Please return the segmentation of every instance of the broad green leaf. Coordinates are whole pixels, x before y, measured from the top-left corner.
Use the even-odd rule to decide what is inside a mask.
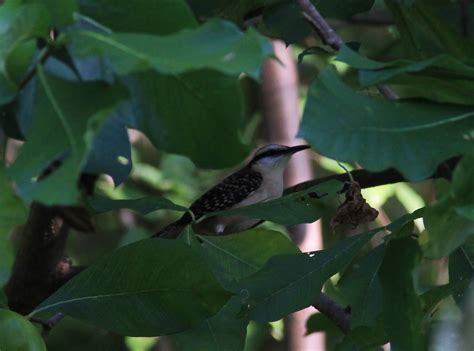
[[[173,334],[171,337],[177,350],[182,351],[193,351],[197,350],[216,351],[226,350],[233,351],[239,351],[243,350],[245,342],[248,319],[239,315],[241,308],[241,300],[237,297],[232,297],[224,307],[215,315],[203,321],[197,326],[193,328],[177,334]]]
[[[113,178],[115,186],[120,185],[128,176],[132,168],[131,146],[126,126],[122,119],[115,115],[107,120],[97,134],[93,142],[86,164],[82,172],[94,174],[108,174]]]
[[[461,161],[460,161],[455,170],[453,175],[451,192],[456,201],[456,206],[455,210],[457,214],[474,222],[474,188],[472,185],[472,181],[474,177],[474,153],[464,157]]]
[[[175,32],[184,28],[192,28],[197,26],[197,22],[185,0],[140,0],[131,2],[122,0],[82,0],[80,3],[80,9],[81,13],[90,17],[114,31],[135,32],[142,32],[161,35]]]
[[[257,321],[274,321],[284,317],[288,314],[309,306],[317,300],[324,282],[346,266],[354,257],[362,246],[366,244],[379,230],[377,229],[344,240],[332,248],[321,251],[296,255],[286,255],[273,257],[265,264],[261,270],[240,282],[240,294],[248,302],[250,318]]]
[[[427,231],[422,237],[424,254],[428,257],[437,258],[447,256],[458,247],[463,244],[465,240],[474,234],[474,217],[469,216],[469,212],[464,210],[474,206],[474,190],[472,186],[472,180],[474,176],[474,157],[471,155],[466,155],[461,159],[454,172],[450,191],[433,204],[427,207],[424,216],[424,220]]]
[[[387,82],[393,85],[409,89],[408,94],[412,96],[426,97],[435,101],[473,105],[472,91],[474,87],[472,80],[474,76],[474,61],[463,62],[452,56],[444,54],[420,61],[408,60],[399,60],[387,62],[379,62],[366,58],[345,46],[339,52],[336,59],[346,63],[355,68],[359,69],[359,80],[362,86],[369,86]]]
[[[344,337],[341,343],[337,344],[335,351],[356,351],[383,351],[382,345],[386,344],[389,340],[383,329],[383,325],[380,323],[373,328],[363,327],[358,327],[352,330],[347,334]]]
[[[466,152],[474,146],[470,133],[474,130],[474,110],[464,107],[421,102],[391,102],[358,94],[343,83],[331,67],[321,73],[319,79],[311,85],[304,113],[303,122],[298,135],[307,140],[320,153],[340,161],[355,161],[371,171],[378,171],[392,167],[400,171],[408,180],[415,181],[425,179],[434,172],[438,164],[450,157]]]
[[[474,278],[474,239],[472,238],[455,251],[449,256],[449,283],[453,293],[453,297],[458,305],[462,305],[468,295],[469,288]]]
[[[204,1],[200,0],[187,0],[197,17],[200,18],[221,17],[230,19],[238,23],[242,23],[244,19],[244,16],[254,10],[258,9],[264,5],[265,0],[208,0]]]
[[[25,206],[18,197],[14,194],[6,177],[4,168],[2,164],[0,164],[0,245],[0,267],[0,290],[10,277],[10,272],[13,262],[13,248],[8,236],[9,232],[17,225],[22,223],[26,220],[27,212]]]
[[[445,22],[443,18],[437,14],[432,0],[411,0],[407,1],[391,0],[385,0],[385,3],[394,15],[397,27],[402,39],[402,43],[407,51],[415,58],[427,58],[438,54],[445,53],[451,54],[459,58],[472,58],[474,51],[472,44],[468,40],[464,38]]]
[[[22,5],[18,2],[12,1],[6,1],[8,2],[0,7],[0,104],[4,104],[11,101],[16,94],[20,77],[26,72],[32,58],[32,49],[22,50],[24,44],[29,42],[32,38],[46,37],[48,29],[49,19],[49,14],[44,6],[38,4]],[[11,58],[15,58],[12,62]]]
[[[455,203],[451,198],[447,197],[426,208],[427,209],[424,216],[424,222],[427,232],[423,234],[422,238],[424,255],[430,258],[440,258],[448,255],[461,245],[466,239],[474,234],[474,221],[470,220],[458,215],[455,210]]]
[[[272,35],[284,40],[287,45],[301,40],[308,36],[311,32],[311,26],[302,14],[302,10],[297,1],[289,0],[264,0],[265,4],[263,14],[264,31],[269,31]],[[313,0],[312,2],[324,18],[331,18],[348,19],[355,15],[355,14],[368,11],[374,4],[375,0],[354,0],[349,2],[344,0]]]
[[[162,209],[166,209],[178,211],[187,211],[187,209],[175,204],[166,198],[154,196],[145,197],[136,199],[113,199],[99,195],[95,195],[87,199],[88,206],[94,211],[98,213],[125,208],[131,209],[143,215],[145,215],[151,212]]]
[[[50,26],[55,27],[64,26],[73,23],[73,14],[77,9],[77,5],[75,0],[20,0],[25,4],[39,4],[43,5],[47,9],[50,16]]]
[[[339,282],[337,286],[347,299],[351,310],[351,330],[361,326],[373,327],[377,322],[382,311],[382,290],[378,274],[385,252],[385,245],[382,244],[373,250],[356,265],[354,269],[345,274]]]
[[[424,350],[426,342],[422,324],[423,320],[423,309],[421,297],[417,296],[413,279],[413,272],[421,260],[421,252],[420,248],[415,240],[409,237],[405,237],[400,239],[390,240],[387,246],[384,259],[379,274],[380,279],[383,291],[383,319],[390,342],[392,350]]]
[[[109,86],[103,83],[74,83],[62,80],[46,74],[43,70],[38,69],[38,83],[31,123],[27,128],[26,141],[15,163],[8,170],[10,176],[14,178],[17,184],[19,193],[28,200],[34,199],[47,204],[75,204],[78,198],[78,190],[76,185],[81,169],[87,158],[88,152],[95,135],[106,119],[111,115],[118,103],[125,95],[120,86]],[[57,170],[43,180],[36,180],[41,173],[54,160],[59,160],[63,163]]]
[[[289,240],[286,236],[279,232],[265,229],[253,229],[248,231],[232,235],[222,236],[199,236],[203,243],[202,245],[206,254],[210,260],[210,264],[219,280],[224,283],[239,280],[257,272],[272,256],[298,253],[299,251],[296,245]]]
[[[42,303],[32,314],[47,311],[52,312],[61,311],[73,317],[124,335],[135,336],[153,336],[179,332],[190,328],[218,312],[229,298],[230,294],[223,290],[212,274],[203,255],[197,250],[178,240],[146,239],[121,248],[103,258],[71,280]]]
[[[8,303],[7,298],[4,292],[4,290],[0,290],[0,309],[8,309]]]
[[[234,166],[241,161],[248,153],[248,148],[242,144],[239,131],[242,127],[244,109],[242,92],[239,81],[235,78],[211,70],[202,70],[178,75],[164,75],[151,71],[136,74],[126,80],[129,89],[132,97],[131,101],[121,112],[124,118],[131,117],[135,118],[134,127],[143,131],[157,148],[168,152],[181,154],[189,157],[197,166],[205,168],[222,168]]]
[[[279,198],[243,207],[214,212],[205,216],[205,218],[217,215],[239,215],[251,218],[266,220],[280,224],[289,225],[287,226],[303,223],[310,223],[315,221],[321,217],[326,200],[327,201],[334,198],[343,189],[343,183],[335,180],[332,180],[313,186],[307,189],[289,194]]]
[[[0,350],[11,351],[46,351],[46,347],[40,334],[37,328],[32,325],[25,317],[15,312],[4,309],[0,309]]]
[[[294,1],[281,1],[264,8],[263,19],[264,29],[274,36],[281,38],[288,45],[296,42],[304,38],[310,34],[312,29],[310,25],[302,15],[300,6]]]
[[[151,69],[164,74],[179,74],[188,71],[209,68],[234,76],[244,72],[257,79],[259,78],[261,62],[272,53],[271,45],[268,40],[260,36],[256,31],[251,29],[243,33],[232,23],[219,20],[213,20],[195,29],[185,29],[179,32],[163,36],[147,34],[127,33],[108,34],[89,31],[82,31],[72,32],[69,36],[79,56],[99,55],[107,58],[113,70],[120,75],[145,71]]]

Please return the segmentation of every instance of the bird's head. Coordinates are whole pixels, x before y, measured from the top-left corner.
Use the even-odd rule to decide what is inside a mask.
[[[249,163],[249,166],[257,170],[262,171],[271,171],[277,169],[284,169],[292,155],[300,151],[310,148],[308,145],[288,146],[276,144],[269,144],[257,150],[252,158]]]

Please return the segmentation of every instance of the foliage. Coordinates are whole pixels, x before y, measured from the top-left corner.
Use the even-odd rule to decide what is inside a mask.
[[[33,200],[60,210],[82,207],[96,220],[96,235],[72,234],[67,248],[75,263],[91,265],[60,288],[35,308],[28,317],[47,317],[60,311],[85,323],[124,336],[152,336],[169,335],[177,350],[243,350],[250,321],[271,322],[316,303],[324,283],[331,287],[329,294],[351,310],[351,327],[344,335],[334,331],[333,321],[314,317],[308,325],[308,332],[330,328],[336,350],[373,350],[390,341],[393,350],[426,350],[440,314],[438,306],[454,300],[451,307],[462,314],[474,274],[474,96],[474,57],[472,38],[462,36],[461,31],[440,14],[463,1],[431,0],[342,1],[312,0],[324,17],[350,22],[352,17],[375,7],[396,21],[382,38],[395,48],[378,54],[362,36],[360,45],[345,44],[337,54],[320,47],[307,48],[306,38],[313,33],[297,2],[287,0],[154,0],[150,1],[70,0],[6,0],[0,9],[0,198],[0,288],[6,284],[11,273],[18,226],[26,221],[26,205]],[[336,241],[335,236],[326,237],[330,243],[323,251],[303,253],[276,226],[259,228],[224,237],[198,236],[188,226],[177,240],[147,239],[132,243],[135,234],[141,237],[186,211],[187,204],[221,176],[219,170],[240,164],[257,142],[251,131],[255,124],[252,108],[264,61],[274,57],[270,37],[282,38],[301,57],[300,67],[318,71],[307,90],[302,123],[298,133],[320,154],[338,161],[356,164],[374,172],[394,168],[411,182],[427,179],[449,158],[460,158],[449,182],[443,183],[434,203],[412,213],[391,208],[388,194],[382,202],[392,224],[360,229],[356,235]],[[228,215],[242,215],[286,226],[334,217],[334,202],[342,200],[343,183],[332,180],[256,205],[224,211]],[[8,309],[0,293],[0,341],[0,349],[46,349],[37,329],[24,317]],[[421,271],[434,259],[449,257],[449,279],[443,285],[427,282]],[[4,158],[6,137],[25,142],[12,160]],[[371,93],[376,85],[387,84],[400,96],[396,102]],[[94,195],[84,184],[84,175],[110,175],[116,189],[103,176],[96,182]],[[126,210],[134,210],[129,236],[121,237]],[[422,216],[426,229],[419,234],[412,222]],[[251,16],[261,17],[260,25],[247,27]],[[134,140],[132,129],[142,132],[140,142]],[[466,9],[474,17],[474,8]]]

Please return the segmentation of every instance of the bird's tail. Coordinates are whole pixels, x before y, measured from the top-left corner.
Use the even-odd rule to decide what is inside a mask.
[[[170,224],[163,228],[151,237],[156,237],[168,239],[173,239],[177,238],[187,225],[191,223],[192,222],[192,218],[189,213],[185,213],[180,219]]]

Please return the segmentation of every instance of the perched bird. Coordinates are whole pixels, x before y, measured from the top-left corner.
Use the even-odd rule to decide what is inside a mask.
[[[191,205],[190,210],[194,216],[195,221],[209,213],[217,211],[245,206],[281,197],[284,189],[283,178],[284,171],[292,154],[310,148],[306,144],[292,147],[275,144],[269,144],[257,150],[251,160],[241,169],[227,177],[204,194]],[[216,216],[207,218],[193,225],[193,230],[202,234],[228,234],[249,229],[259,224],[261,220],[232,215],[233,216]],[[180,219],[164,228],[153,236],[165,238],[176,238],[185,227],[193,221],[192,215],[187,211]]]

